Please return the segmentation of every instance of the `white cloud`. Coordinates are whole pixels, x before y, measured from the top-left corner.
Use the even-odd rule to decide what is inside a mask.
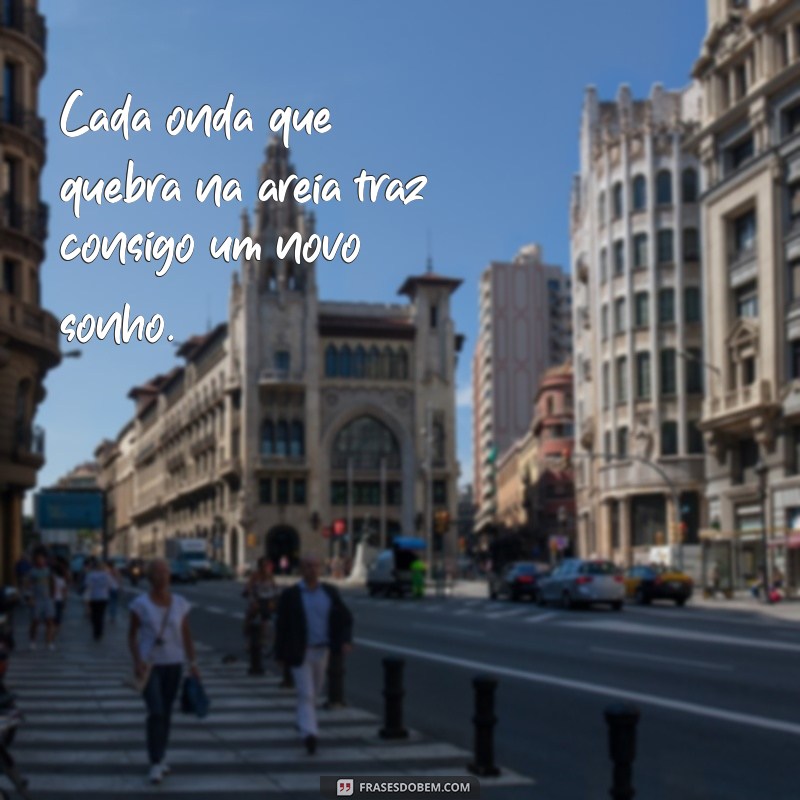
[[[458,408],[472,408],[472,402],[473,392],[471,384],[469,385],[460,387],[457,391],[456,402]]]

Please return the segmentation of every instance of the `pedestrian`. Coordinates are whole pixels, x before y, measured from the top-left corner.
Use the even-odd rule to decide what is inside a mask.
[[[85,595],[89,616],[91,621],[94,641],[99,642],[103,638],[105,618],[112,585],[112,581],[101,560],[93,557],[89,563],[89,570],[85,579]]]
[[[146,731],[147,751],[150,765],[149,781],[158,785],[171,771],[165,760],[169,739],[172,709],[179,690],[184,664],[188,663],[191,674],[199,680],[195,649],[189,622],[190,603],[182,596],[171,592],[169,563],[162,559],[155,559],[148,568],[149,592],[140,594],[130,605],[130,622],[128,642],[137,678],[143,678],[149,673],[143,692],[147,713]]]
[[[106,563],[106,567],[111,583],[109,591],[108,612],[109,622],[115,626],[118,610],[120,586],[122,585],[122,578],[113,561],[109,560]]]
[[[23,596],[27,589],[27,577],[33,566],[31,560],[28,556],[27,552],[23,552],[19,559],[17,561],[14,569],[17,588]]]
[[[54,571],[54,603],[55,607],[54,622],[55,629],[54,640],[58,634],[62,623],[68,592],[67,570],[62,564],[58,564]]]
[[[249,642],[251,634],[251,625],[258,621],[260,629],[260,638],[262,642],[266,641],[269,625],[276,605],[279,592],[273,573],[272,563],[267,557],[263,556],[258,559],[256,570],[251,575],[244,593],[248,604],[246,613],[244,629],[246,638]]]
[[[307,555],[300,561],[301,581],[281,593],[278,605],[275,644],[276,660],[291,668],[297,691],[297,726],[308,753],[312,756],[316,751],[319,732],[316,710],[317,699],[322,689],[330,651],[343,654],[349,652],[352,646],[353,617],[335,586],[319,581],[321,563],[319,557]]]
[[[427,568],[425,564],[418,555],[410,566],[412,577],[412,591],[413,597],[418,598],[424,597],[425,589],[425,580]]]
[[[45,636],[47,648],[54,651],[54,620],[55,616],[54,593],[54,578],[53,573],[47,562],[47,550],[43,547],[38,547],[34,552],[33,564],[25,578],[26,593],[31,611],[30,628],[30,649],[35,650],[37,646],[37,636],[39,623],[44,622],[46,632]]]

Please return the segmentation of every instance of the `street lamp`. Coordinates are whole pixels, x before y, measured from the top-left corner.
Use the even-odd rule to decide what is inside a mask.
[[[755,467],[755,472],[758,479],[759,495],[762,535],[763,559],[763,585],[766,604],[771,604],[768,548],[766,507],[767,499],[767,482],[769,467],[761,457]]]

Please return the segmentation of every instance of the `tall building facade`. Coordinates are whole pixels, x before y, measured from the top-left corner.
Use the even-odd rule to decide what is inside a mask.
[[[724,581],[740,587],[758,576],[763,565],[786,572],[792,586],[800,585],[800,228],[800,3],[794,0],[708,0],[708,31],[693,71],[705,94],[700,130],[693,139],[703,166],[704,280],[707,288],[704,307],[708,386],[701,421],[707,443],[709,526],[705,534],[709,563],[714,562]]]
[[[0,582],[8,582],[22,545],[22,506],[24,493],[35,486],[37,473],[44,462],[44,432],[33,424],[36,408],[45,396],[43,381],[46,373],[60,362],[58,321],[41,307],[39,275],[47,232],[47,206],[39,200],[40,176],[46,157],[44,123],[37,113],[39,84],[45,72],[46,26],[34,0],[10,0],[0,5],[0,57],[4,74],[0,97],[0,339]]]
[[[532,406],[541,377],[548,368],[562,363],[571,356],[571,279],[560,267],[545,264],[539,245],[527,245],[520,250],[512,262],[492,262],[482,274],[479,284],[479,333],[472,362],[473,408],[473,447],[475,500],[477,505],[476,531],[488,530],[497,523],[496,474],[496,458],[529,430]]]
[[[314,218],[291,199],[259,203],[252,218],[244,214],[241,233],[262,245],[261,260],[244,260],[231,288],[228,322],[185,342],[178,351],[184,365],[133,388],[133,486],[129,554],[147,556],[163,553],[166,540],[182,536],[204,536],[212,553],[239,567],[261,555],[295,562],[302,551],[326,555],[334,550],[331,533],[344,528],[352,537],[335,548],[351,552],[353,541],[363,539],[378,545],[401,533],[431,536],[434,558],[454,558],[456,546],[458,464],[456,460],[455,391],[456,358],[462,344],[450,312],[451,296],[461,282],[429,271],[407,278],[399,290],[406,303],[325,302],[319,299],[315,265],[276,258],[276,239],[299,230],[304,240],[314,233]],[[284,178],[293,171],[287,149],[275,139],[269,143],[259,180]],[[436,513],[440,530],[446,518],[450,528],[434,537],[432,522]]]
[[[697,555],[696,543],[702,519],[704,480],[704,447],[699,427],[704,387],[703,360],[701,245],[698,164],[684,145],[697,126],[699,95],[695,86],[683,92],[667,92],[657,85],[646,100],[635,100],[624,86],[615,101],[601,102],[592,88],[585,95],[580,138],[580,173],[574,180],[571,213],[571,243],[574,275],[574,349],[576,437],[575,468],[580,553],[612,558],[622,563],[652,558],[652,547],[673,547],[664,557]]]

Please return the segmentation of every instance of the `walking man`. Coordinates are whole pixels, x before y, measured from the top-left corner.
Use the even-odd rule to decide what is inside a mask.
[[[320,581],[321,562],[317,556],[304,556],[300,563],[302,581],[283,591],[278,604],[275,646],[276,660],[291,667],[297,691],[297,724],[308,753],[312,756],[316,750],[319,731],[316,711],[317,699],[322,689],[330,652],[345,653],[351,651],[353,622],[352,615],[335,587]]]
[[[90,570],[86,577],[86,587],[85,591],[92,627],[94,640],[99,642],[103,637],[105,617],[112,586],[112,581],[103,564],[99,559],[93,558],[90,564]]]

